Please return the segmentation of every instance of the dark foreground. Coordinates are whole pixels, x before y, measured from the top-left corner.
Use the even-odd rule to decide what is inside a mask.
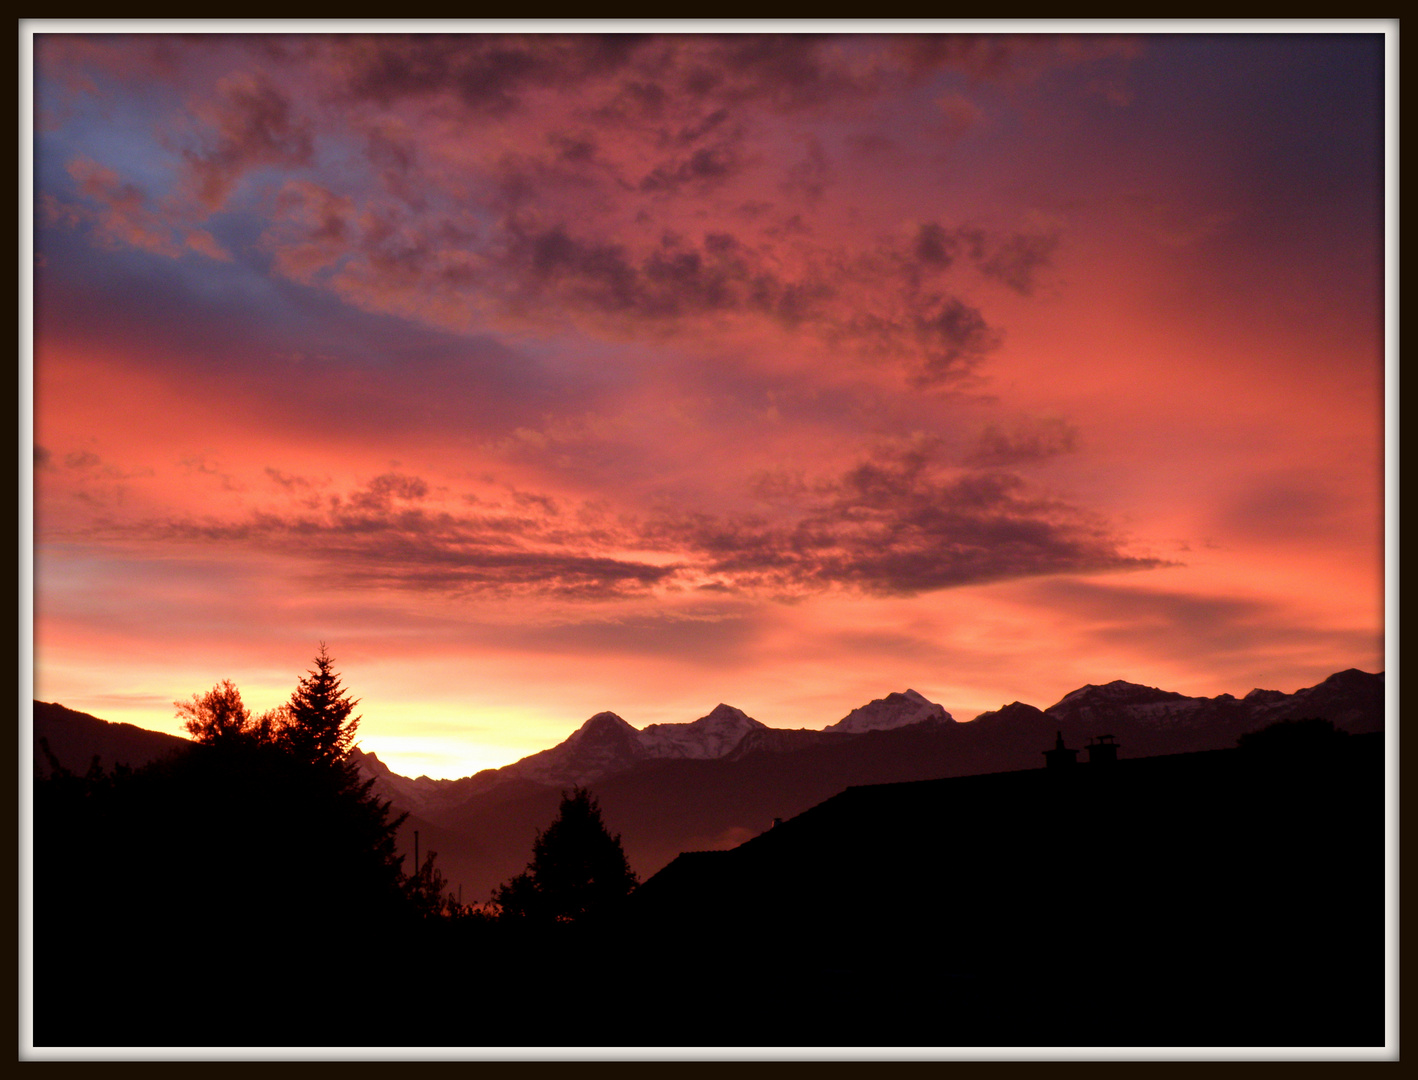
[[[1297,755],[1230,751],[852,789],[730,852],[685,856],[642,886],[615,920],[596,927],[511,928],[475,918],[414,920],[352,909],[341,891],[212,890],[215,879],[176,883],[163,870],[169,836],[136,837],[147,873],[122,872],[109,890],[53,853],[67,839],[54,822],[37,821],[36,939],[35,1044],[43,1046],[1070,1046],[1375,1046],[1384,1043],[1383,742],[1381,736],[1349,736]],[[289,828],[290,850],[318,850],[320,837]],[[289,855],[275,855],[272,870],[291,874]],[[179,840],[199,844],[203,831],[194,825]],[[262,863],[238,854],[245,874]]]

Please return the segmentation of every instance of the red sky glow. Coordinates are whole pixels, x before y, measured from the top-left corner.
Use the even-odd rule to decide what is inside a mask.
[[[770,726],[821,728],[887,692],[915,688],[962,720],[1018,699],[1044,708],[1080,684],[1122,679],[1198,695],[1300,689],[1344,668],[1384,669],[1384,34],[1096,34],[38,34],[34,45],[34,696],[110,719],[176,733],[173,703],[229,677],[256,710],[284,701],[323,640],[361,706],[360,744],[403,774],[459,777],[553,745],[601,709],[639,726],[693,720],[725,701]]]

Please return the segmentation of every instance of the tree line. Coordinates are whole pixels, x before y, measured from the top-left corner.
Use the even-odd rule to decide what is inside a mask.
[[[36,783],[34,823],[34,1017],[39,1045],[343,1045],[424,1043],[416,1029],[433,1005],[373,993],[375,986],[398,986],[416,974],[425,986],[447,989],[450,958],[480,955],[513,965],[530,951],[551,959],[567,940],[564,933],[608,917],[636,884],[618,839],[606,831],[596,799],[584,788],[566,792],[555,820],[537,838],[527,869],[498,890],[489,908],[467,908],[451,895],[432,850],[409,871],[397,850],[396,831],[405,818],[375,794],[348,757],[361,719],[324,644],[283,705],[255,715],[230,679],[174,705],[193,744],[181,753],[141,768],[69,772],[51,757],[52,776]]]
[[[577,786],[564,794],[556,817],[546,830],[538,832],[528,868],[494,891],[492,904],[477,915],[526,924],[580,922],[609,911],[638,884],[618,838],[606,830],[597,799],[586,789]],[[312,670],[301,678],[289,702],[257,716],[244,706],[238,688],[225,679],[207,693],[174,705],[188,732],[196,743],[221,749],[247,745],[269,746],[313,766],[345,771],[349,785],[357,784],[357,774],[347,760],[361,717],[351,715],[359,700],[350,698],[322,642]],[[431,851],[406,885],[410,896],[424,914],[474,915],[443,892],[446,882],[436,867],[436,852]],[[407,815],[388,821],[390,836]],[[372,780],[359,789],[359,798],[367,799]]]

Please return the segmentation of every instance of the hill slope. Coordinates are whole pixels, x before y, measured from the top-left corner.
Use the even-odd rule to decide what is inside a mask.
[[[85,773],[96,756],[104,768],[110,770],[117,765],[127,765],[135,768],[156,760],[189,744],[185,739],[123,723],[114,723],[55,704],[35,701],[33,705],[34,743],[34,767],[37,776],[48,776],[52,768],[41,746],[42,739],[64,769],[77,773]]]

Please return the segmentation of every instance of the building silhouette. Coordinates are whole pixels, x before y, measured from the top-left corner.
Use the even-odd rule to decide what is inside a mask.
[[[1066,747],[1060,730],[1056,736],[1056,743],[1053,749],[1043,751],[1046,761],[1046,767],[1052,769],[1072,767],[1076,764],[1079,751],[1075,749],[1070,749]]]
[[[1088,757],[1089,764],[1102,764],[1115,763],[1118,758],[1118,751],[1119,747],[1113,735],[1107,734],[1094,737],[1085,747]]]

